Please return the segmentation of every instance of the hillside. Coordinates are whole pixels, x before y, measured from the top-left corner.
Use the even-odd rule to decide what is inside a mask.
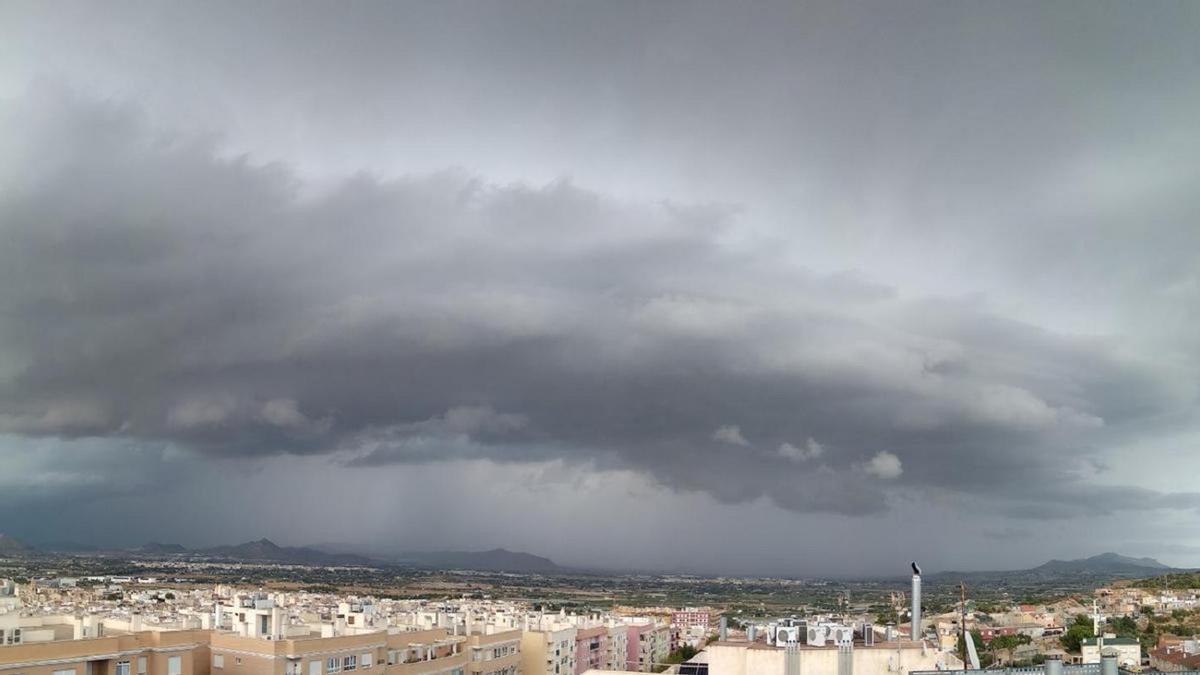
[[[563,569],[548,558],[522,552],[509,551],[501,547],[493,550],[477,552],[453,551],[410,553],[403,554],[397,558],[397,562],[406,562],[425,567],[469,569],[484,571],[533,572],[559,572]]]
[[[347,553],[329,553],[308,547],[280,547],[269,539],[263,538],[258,540],[235,545],[229,545],[191,551],[191,553],[207,556],[249,561],[264,561],[311,565],[369,565],[371,561],[363,556]]]
[[[35,553],[36,549],[11,536],[0,532],[0,556],[7,557],[18,557]]]
[[[1109,552],[1086,558],[1067,560],[1054,559],[1033,568],[1020,570],[964,572],[954,571],[939,572],[931,577],[984,581],[1044,581],[1060,579],[1090,579],[1101,580],[1146,577],[1176,570],[1152,558],[1136,558]]]
[[[163,555],[184,554],[188,552],[187,548],[179,544],[166,544],[152,541],[145,544],[137,549],[137,552],[145,554]]]
[[[1151,558],[1134,558],[1109,552],[1083,559],[1069,560],[1052,560],[1029,571],[1053,574],[1102,574],[1125,575],[1142,575],[1154,571],[1167,571],[1173,568]]]

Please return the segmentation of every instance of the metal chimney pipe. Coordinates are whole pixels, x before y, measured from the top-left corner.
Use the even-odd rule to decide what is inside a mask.
[[[916,562],[911,564],[913,570],[911,597],[912,601],[911,620],[911,629],[910,633],[912,641],[919,640],[922,634],[921,629],[921,571]]]
[[[721,616],[719,622],[719,639],[723,641],[727,640],[728,622],[727,617]]]
[[[785,675],[800,675],[800,653],[799,644],[795,642],[789,642],[785,647]]]
[[[1115,653],[1110,653],[1101,655],[1101,675],[1118,675],[1118,670],[1117,657]]]
[[[853,675],[853,650],[852,645],[841,645],[838,649],[838,675]]]

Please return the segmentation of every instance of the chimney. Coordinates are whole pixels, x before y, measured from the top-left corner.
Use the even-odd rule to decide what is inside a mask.
[[[800,665],[800,651],[799,644],[795,642],[788,642],[785,647],[785,675],[800,675],[801,670]]]
[[[1115,651],[1111,651],[1101,655],[1101,666],[1100,671],[1101,675],[1118,675],[1117,655]]]
[[[922,634],[921,629],[921,572],[916,562],[911,563],[913,573],[912,578],[912,587],[911,594],[912,598],[911,623],[911,639],[915,641],[920,639]]]
[[[838,647],[838,675],[853,675],[853,649],[852,645],[842,645]]]
[[[724,642],[727,639],[728,623],[727,617],[721,616],[719,622],[719,639]]]

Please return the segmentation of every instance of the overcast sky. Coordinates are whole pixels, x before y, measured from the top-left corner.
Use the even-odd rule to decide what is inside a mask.
[[[446,3],[37,2],[0,2],[0,530],[30,540],[139,545],[148,539],[202,546],[268,536],[281,543],[343,542],[398,550],[520,548],[573,565],[812,575],[904,572],[913,558],[929,569],[1003,569],[1112,550],[1200,567],[1200,5],[1194,2]]]

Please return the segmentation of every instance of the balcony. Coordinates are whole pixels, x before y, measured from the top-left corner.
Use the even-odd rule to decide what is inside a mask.
[[[385,666],[385,675],[425,675],[444,672],[456,668],[466,668],[469,663],[469,655],[465,652],[441,656],[434,658]],[[493,663],[490,661],[483,661],[478,664]]]

